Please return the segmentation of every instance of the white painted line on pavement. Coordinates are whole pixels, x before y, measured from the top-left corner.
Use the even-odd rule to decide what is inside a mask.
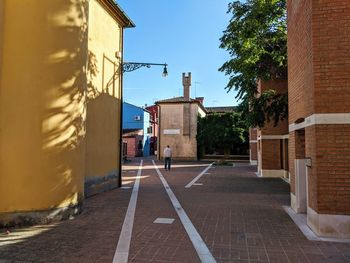
[[[171,189],[162,174],[153,160],[151,160],[157,173],[160,178],[176,212],[180,219],[190,239],[202,263],[216,263],[216,261],[209,250],[199,234],[189,218]]]
[[[173,218],[158,218],[152,223],[163,224],[171,224],[176,220]]]
[[[141,160],[138,170],[135,182],[133,188],[132,193],[124,221],[115,253],[113,259],[113,263],[127,263],[128,261],[129,252],[130,244],[132,233],[134,219],[136,207],[141,174],[142,170],[143,160]]]
[[[211,168],[214,163],[214,162],[212,163],[203,171],[197,176],[189,183],[185,186],[185,188],[189,188],[198,180]]]
[[[197,186],[202,186],[204,184],[202,183],[195,183],[192,185]]]

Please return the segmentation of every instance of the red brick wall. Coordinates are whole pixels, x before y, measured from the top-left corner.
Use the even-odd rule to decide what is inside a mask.
[[[254,143],[250,143],[250,160],[257,160],[257,142],[252,142]],[[252,141],[257,141],[257,128],[249,128],[249,140]]]
[[[123,137],[123,141],[126,142],[127,142],[127,157],[129,157],[129,158],[137,156],[138,150],[138,144],[139,140],[143,141],[143,136],[137,135],[136,135],[132,137]]]
[[[313,37],[313,58],[315,105],[315,113],[349,112],[350,106],[350,14],[350,0],[323,0],[321,1],[313,1],[313,6],[312,25],[313,29],[312,33]]]
[[[346,0],[328,0],[316,1],[302,0],[296,1],[288,0],[288,32],[289,116],[289,123],[293,123],[300,118],[305,118],[315,113],[350,113],[350,2]],[[308,186],[309,206],[319,213],[328,214],[350,214],[350,125],[328,125],[312,125],[305,128],[305,155],[312,159],[312,167],[308,169]],[[301,137],[297,138],[297,132],[291,132],[289,146],[291,181],[292,192],[294,192],[294,160],[302,155]]]
[[[286,93],[288,89],[288,81],[286,80],[275,80],[263,81],[259,80],[258,83],[258,92],[260,93],[267,90],[271,89],[277,91],[277,93]],[[264,127],[261,130],[261,134],[264,135],[283,135],[288,134],[288,120],[286,119],[287,120],[280,121],[277,126],[274,126],[274,122],[272,121],[265,123]]]
[[[283,158],[283,154],[281,155],[280,143],[280,139],[264,139],[264,136],[269,135],[284,135],[288,134],[288,119],[281,121],[275,127],[273,121],[268,122],[260,129],[258,129],[257,134],[258,136],[262,136],[261,145],[261,149],[258,150],[261,152],[262,159],[261,168],[271,170],[278,170],[282,169],[281,160]],[[273,89],[279,93],[283,93],[287,92],[288,86],[287,80],[273,80],[265,81],[259,80],[257,83],[257,88],[259,93],[268,90]],[[284,161],[287,162],[287,160]]]
[[[127,142],[127,157],[135,157],[136,151],[136,149],[135,138],[133,137],[129,138],[123,138],[123,141],[126,142]]]
[[[289,111],[289,123],[294,123],[299,118],[305,118],[313,113],[314,104],[313,95],[313,76],[312,53],[312,18],[311,14],[312,10],[312,0],[301,0],[297,1],[293,0],[287,0],[288,32],[288,89]]]
[[[255,160],[257,160],[257,143],[250,143],[250,152],[251,156],[250,154],[250,159],[254,161]]]
[[[285,135],[289,133],[288,130],[288,119],[284,119],[286,120],[280,121],[278,122],[277,126],[274,126],[274,122],[273,121],[266,123],[264,127],[261,130],[261,135]]]
[[[320,213],[333,214],[333,213],[350,214],[350,125],[318,125],[306,128],[306,136],[308,139],[306,142],[306,155],[312,158],[312,167],[308,169],[308,177],[309,183],[312,187],[309,190],[309,203],[311,208]]]
[[[295,194],[295,170],[294,163],[296,158],[295,157],[295,133],[293,132],[289,134],[288,142],[289,160],[289,176],[291,193]]]
[[[293,123],[299,118],[304,118],[309,116],[314,113],[327,113],[348,112],[350,107],[350,51],[350,43],[349,39],[350,31],[350,4],[348,0],[335,0],[309,1],[303,0],[295,1],[287,0],[288,12],[288,43],[289,107],[289,123]]]
[[[257,140],[257,128],[249,128],[249,139],[252,140]]]
[[[259,93],[264,92],[262,91],[270,90],[270,89],[274,90],[278,93],[284,93],[288,91],[288,81],[286,80],[269,80],[265,81],[263,80],[258,80],[257,85],[257,89]]]
[[[261,142],[262,148],[261,146],[262,162],[262,169],[273,170],[278,170],[282,169],[281,167],[280,140],[273,139],[275,140],[262,140]]]

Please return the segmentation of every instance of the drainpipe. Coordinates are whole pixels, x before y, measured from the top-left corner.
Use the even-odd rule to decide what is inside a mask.
[[[161,118],[160,120],[161,114],[161,109],[160,105],[157,105],[158,111],[158,128],[157,145],[157,159],[159,160],[161,159],[160,154],[161,154],[160,150],[161,152],[161,147],[160,143],[161,139],[160,136],[161,138]]]

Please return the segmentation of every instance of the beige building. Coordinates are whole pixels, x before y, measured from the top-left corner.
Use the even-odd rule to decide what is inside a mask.
[[[163,159],[163,150],[168,144],[172,149],[173,155],[173,159],[184,160],[197,160],[197,142],[196,138],[197,132],[197,122],[198,116],[203,117],[206,115],[206,110],[203,105],[203,98],[190,99],[191,73],[186,76],[184,72],[182,77],[183,81],[183,89],[184,95],[181,97],[177,97],[156,102],[159,108],[159,127],[158,146],[159,144],[158,158]]]
[[[62,219],[81,210],[83,201],[86,196],[117,186],[120,165],[121,93],[122,82],[121,78],[123,43],[123,28],[134,27],[132,22],[113,0],[75,0],[31,1],[30,5],[17,0],[0,0],[0,227],[4,225],[29,224],[49,221],[55,218]]]

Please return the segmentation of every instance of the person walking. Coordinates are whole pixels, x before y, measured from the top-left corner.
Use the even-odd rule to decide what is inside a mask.
[[[168,146],[164,149],[163,153],[165,162],[165,170],[170,170],[171,167],[171,163],[172,151],[169,145],[166,145]]]

